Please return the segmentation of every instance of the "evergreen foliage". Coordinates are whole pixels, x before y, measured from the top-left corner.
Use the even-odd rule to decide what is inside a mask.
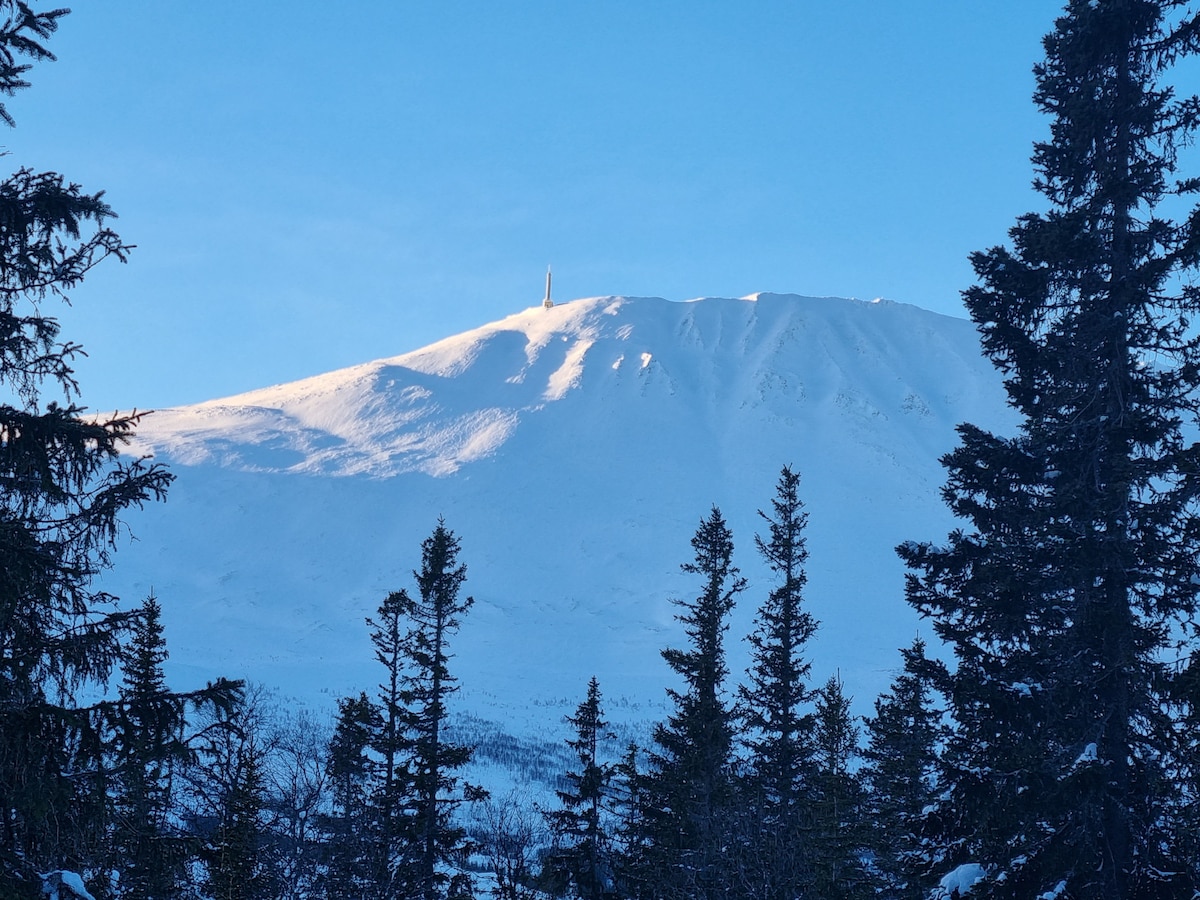
[[[953,870],[981,872],[972,898],[1191,900],[1200,888],[1200,651],[1191,650],[1200,580],[1200,447],[1185,435],[1200,419],[1200,285],[1200,208],[1174,223],[1163,212],[1200,190],[1200,178],[1176,181],[1177,156],[1200,121],[1200,98],[1179,98],[1161,82],[1174,64],[1200,49],[1200,16],[1183,0],[1067,0],[1037,68],[1036,104],[1053,120],[1033,159],[1046,210],[1020,217],[1006,246],[973,255],[978,282],[964,297],[1021,422],[1013,437],[961,425],[943,497],[964,524],[941,545],[906,543],[907,597],[954,653],[951,664],[928,659],[920,639],[903,651],[904,668],[876,703],[860,770],[857,726],[839,678],[813,691],[807,649],[818,624],[805,607],[807,522],[796,473],[784,466],[757,547],[774,579],[749,636],[752,663],[734,709],[727,703],[724,637],[736,597],[747,587],[733,563],[733,538],[718,508],[699,524],[684,571],[702,582],[696,598],[675,601],[687,646],[662,651],[680,683],[643,759],[634,745],[616,767],[600,758],[608,731],[595,678],[569,722],[575,760],[546,819],[553,837],[541,884],[574,900],[795,900],[920,900]],[[383,676],[376,692],[342,700],[329,744],[294,743],[295,768],[274,767],[261,723],[237,684],[223,680],[190,694],[170,691],[162,671],[167,653],[157,598],[125,612],[92,581],[109,563],[124,512],[164,496],[172,476],[150,461],[119,458],[139,416],[86,416],[71,367],[80,347],[62,340],[46,303],[67,297],[94,265],[130,250],[106,224],[114,216],[104,200],[57,175],[23,169],[0,182],[0,898],[37,897],[41,872],[70,867],[96,881],[99,900],[162,900],[187,894],[190,875],[205,899],[464,900],[473,893],[462,805],[485,796],[460,777],[474,750],[447,737],[448,705],[458,688],[449,646],[470,606],[458,539],[441,520],[422,546],[415,593],[391,592],[366,624]],[[538,818],[513,798],[487,807],[497,897],[529,897]],[[26,87],[27,61],[54,59],[45,45],[66,10],[38,12],[18,0],[0,5],[0,95]],[[118,664],[123,674],[116,699],[81,703],[104,689]],[[195,710],[210,718],[198,734],[187,716]]]
[[[594,676],[589,683],[586,698],[566,721],[574,728],[575,736],[567,742],[579,761],[579,771],[568,771],[565,776],[566,788],[556,791],[562,808],[545,814],[554,840],[551,852],[545,866],[550,881],[565,887],[567,895],[582,900],[603,900],[615,896],[611,839],[606,826],[604,813],[609,800],[609,785],[614,773],[614,767],[601,761],[599,749],[601,741],[612,736],[603,717],[600,689]]]
[[[405,652],[408,623],[412,602],[405,591],[389,593],[378,609],[378,620],[367,619],[376,659],[384,667],[386,679],[378,688],[376,711],[378,722],[371,744],[377,756],[377,776],[371,803],[378,846],[376,852],[380,869],[375,879],[382,897],[396,896],[407,888],[397,873],[402,866],[409,838],[410,812],[406,807],[412,785],[406,757],[411,748],[411,738],[406,729],[410,715],[403,690],[407,657]]]
[[[152,592],[143,602],[125,658],[119,700],[125,714],[118,719],[116,734],[109,741],[114,772],[113,787],[112,865],[119,872],[119,896],[133,900],[150,900],[173,895],[182,881],[186,849],[173,821],[174,806],[173,777],[176,765],[188,763],[192,756],[185,742],[185,698],[168,691],[162,667],[168,655],[161,620],[161,607]],[[214,691],[213,699],[224,703],[227,698]],[[199,702],[208,697],[202,694],[189,698]]]
[[[199,730],[188,741],[194,749],[194,761],[178,773],[182,785],[177,806],[191,844],[192,882],[204,888],[202,895],[217,900],[266,900],[275,890],[274,868],[270,856],[272,838],[266,819],[268,786],[267,779],[270,727],[276,715],[265,690],[257,686],[245,691],[233,708],[206,707],[199,719]]]
[[[401,648],[407,664],[399,689],[406,702],[404,728],[408,739],[407,766],[411,783],[407,814],[411,831],[409,857],[399,880],[410,897],[433,900],[446,896],[451,880],[445,869],[465,856],[470,846],[464,829],[454,820],[454,813],[465,801],[482,799],[486,793],[462,781],[456,772],[471,760],[472,748],[452,742],[446,737],[447,702],[458,690],[456,678],[450,673],[450,640],[457,631],[462,617],[473,604],[473,597],[459,598],[467,567],[459,562],[460,541],[441,519],[432,533],[422,544],[421,568],[414,573],[419,596],[408,601],[406,612],[410,625]]]
[[[1173,183],[1178,148],[1189,140],[1200,110],[1195,99],[1178,100],[1160,81],[1174,61],[1197,50],[1200,26],[1183,0],[1071,0],[1044,43],[1047,58],[1036,69],[1036,105],[1052,117],[1050,138],[1035,147],[1036,187],[1048,201],[1047,212],[1024,215],[1010,232],[1012,245],[975,254],[972,261],[980,282],[964,294],[987,354],[1004,375],[1010,404],[1023,418],[1015,437],[998,437],[971,425],[960,426],[961,445],[943,460],[950,476],[943,497],[970,528],[954,532],[944,546],[909,544],[899,549],[909,567],[908,597],[953,649],[956,665],[937,678],[955,722],[943,762],[944,797],[930,821],[934,875],[964,864],[980,865],[985,874],[972,896],[1128,898],[1193,896],[1195,860],[1179,853],[1169,826],[1178,788],[1170,773],[1179,750],[1170,711],[1168,658],[1175,629],[1195,614],[1200,534],[1195,512],[1200,452],[1182,433],[1182,422],[1196,416],[1200,354],[1193,322],[1200,293],[1188,280],[1200,259],[1200,213],[1177,225],[1163,218],[1163,209],[1200,182]]]
[[[753,663],[746,683],[739,688],[739,712],[748,770],[740,780],[739,803],[743,810],[740,832],[742,880],[752,885],[751,894],[758,898],[783,900],[794,895],[797,883],[805,881],[805,853],[810,816],[809,802],[814,776],[814,716],[803,708],[814,699],[809,684],[811,665],[803,653],[818,628],[815,618],[804,608],[805,566],[808,556],[804,531],[808,520],[798,493],[800,476],[785,465],[779,477],[770,515],[760,510],[759,515],[768,525],[768,538],[756,535],[755,545],[777,581],[758,610],[754,631],[749,637]]]
[[[747,733],[745,742],[754,762],[754,779],[764,798],[764,809],[772,822],[785,822],[801,804],[806,780],[812,776],[813,716],[802,711],[815,693],[807,686],[812,666],[802,653],[819,626],[813,616],[803,608],[803,590],[807,580],[805,566],[808,556],[804,532],[808,519],[798,495],[800,477],[785,465],[779,477],[776,497],[772,502],[774,518],[760,510],[759,514],[769,525],[769,538],[755,537],[756,546],[778,582],[759,609],[753,633],[748,637],[754,663],[740,692],[740,710]]]
[[[867,720],[868,745],[863,755],[867,763],[862,772],[865,783],[867,816],[871,825],[870,842],[879,883],[877,893],[881,900],[922,900],[934,886],[920,874],[921,822],[923,812],[935,800],[937,749],[942,715],[933,707],[933,692],[924,642],[918,637],[909,648],[902,649],[903,671],[893,680],[890,691],[875,700],[875,716]]]
[[[684,626],[689,642],[688,649],[667,648],[662,656],[685,683],[685,691],[667,690],[675,711],[655,731],[653,748],[640,791],[648,840],[647,854],[649,870],[646,875],[658,896],[704,898],[723,896],[728,892],[728,871],[723,850],[732,809],[732,753],[734,732],[731,713],[722,694],[727,673],[723,640],[736,595],[745,589],[745,582],[732,562],[733,538],[718,508],[714,507],[692,538],[694,560],[681,566],[684,572],[701,578],[703,587],[697,599],[673,601],[684,611],[675,616]]]
[[[356,900],[376,894],[381,866],[374,833],[374,812],[370,799],[377,765],[368,750],[382,728],[379,714],[364,692],[357,697],[339,700],[339,711],[328,752],[327,767],[331,798],[331,809],[322,819],[326,857],[322,882],[324,896],[332,900]]]
[[[643,797],[642,787],[645,780],[638,763],[641,751],[636,743],[630,743],[622,757],[614,767],[611,785],[613,798],[612,806],[615,819],[614,836],[614,881],[619,897],[642,898],[653,896],[653,884],[650,875],[650,858],[648,842],[649,827],[645,817],[647,805]]]
[[[191,742],[201,736],[192,732],[188,712],[218,719],[218,730],[228,730],[231,719],[244,704],[243,684],[222,679],[194,692],[174,692],[165,683],[163,664],[168,656],[158,599],[151,593],[137,611],[132,636],[121,652],[123,673],[117,701],[97,703],[94,709],[106,726],[104,764],[109,823],[104,857],[91,865],[94,870],[113,872],[117,895],[124,900],[150,900],[173,896],[187,879],[185,866],[195,850],[195,841],[181,827],[175,776],[195,766],[198,758]]]
[[[21,169],[0,183],[0,703],[0,896],[16,897],[40,895],[39,872],[68,867],[81,871],[101,868],[108,853],[113,783],[110,747],[114,734],[130,741],[122,749],[146,761],[145,704],[113,703],[79,704],[82,687],[99,694],[122,656],[122,643],[138,622],[139,612],[118,610],[114,598],[94,587],[93,577],[110,563],[123,512],[164,496],[171,477],[161,465],[117,456],[138,423],[138,414],[91,417],[77,402],[79,390],[72,367],[81,347],[60,339],[59,323],[44,311],[51,300],[65,300],[93,267],[109,257],[124,261],[130,248],[106,224],[114,215],[100,193],[91,194],[55,173]],[[27,85],[28,60],[53,60],[46,45],[67,10],[36,11],[25,2],[8,2],[0,19],[0,92],[9,96]],[[142,789],[126,781],[127,800],[161,805],[160,788],[147,783],[145,798],[131,799]],[[222,681],[207,698],[229,703],[236,687]],[[186,701],[176,697],[164,704],[177,712]],[[0,104],[0,118],[12,125],[12,118]]]
[[[403,590],[390,593],[379,606],[376,618],[367,618],[376,657],[385,673],[374,704],[365,694],[340,701],[338,719],[329,747],[327,772],[332,792],[332,810],[322,819],[327,846],[324,890],[330,898],[387,897],[433,900],[470,890],[470,878],[455,878],[472,846],[455,812],[464,802],[484,799],[487,793],[462,781],[456,772],[471,760],[473,749],[447,739],[447,702],[459,688],[449,668],[449,642],[474,600],[459,596],[467,568],[458,561],[459,539],[441,521],[422,545],[421,568],[414,573],[418,592],[415,599]]]
[[[858,729],[850,712],[851,698],[844,694],[840,678],[833,676],[818,693],[816,706],[815,751],[816,772],[812,803],[813,828],[811,841],[812,893],[828,900],[850,900],[867,897],[871,892],[864,862],[866,839],[864,827],[864,795],[856,764],[858,754]]]
[[[205,889],[212,900],[266,900],[271,896],[272,878],[261,858],[264,830],[261,819],[265,801],[262,751],[252,740],[240,743],[232,760],[231,780],[227,791],[221,799],[216,830],[206,854],[207,866]]]

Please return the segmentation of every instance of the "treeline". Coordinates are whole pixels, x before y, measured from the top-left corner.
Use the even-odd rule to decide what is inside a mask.
[[[341,699],[333,721],[283,708],[262,690],[225,683],[191,694],[173,693],[164,682],[165,643],[157,598],[149,597],[135,613],[111,732],[97,736],[105,748],[93,758],[95,804],[90,821],[75,823],[76,839],[57,843],[48,861],[81,874],[94,898],[254,900],[317,898],[499,898],[920,897],[931,882],[915,830],[934,792],[940,718],[921,641],[904,652],[904,670],[865,723],[866,745],[838,678],[813,686],[805,651],[818,626],[804,605],[806,520],[796,472],[784,467],[757,547],[774,578],[749,637],[754,660],[741,685],[731,686],[723,647],[730,614],[747,584],[733,564],[733,536],[715,507],[692,537],[693,558],[681,567],[698,582],[695,598],[676,601],[686,643],[662,651],[680,686],[667,692],[671,712],[644,748],[633,744],[617,755],[595,678],[572,716],[563,769],[552,774],[557,802],[493,796],[462,779],[476,747],[457,739],[449,703],[459,687],[450,664],[452,639],[473,601],[461,593],[466,576],[458,537],[441,522],[423,543],[413,591],[393,591],[366,621],[380,678],[376,689]]]
[[[700,522],[685,569],[698,589],[677,608],[686,641],[662,652],[678,680],[651,740],[612,759],[599,752],[607,730],[599,685],[592,682],[576,713],[557,803],[542,811],[484,793],[461,777],[473,748],[448,731],[447,706],[457,688],[447,648],[468,607],[457,538],[441,523],[422,547],[414,593],[391,593],[368,624],[382,675],[378,688],[343,700],[327,737],[303,721],[281,727],[234,681],[180,694],[163,683],[165,648],[155,598],[130,611],[95,587],[129,509],[163,497],[172,477],[159,464],[118,454],[137,426],[137,415],[91,416],[78,404],[72,362],[80,350],[44,311],[104,259],[127,257],[105,201],[55,174],[22,169],[0,183],[0,898],[450,898],[481,892],[589,897],[811,899],[924,896],[1056,900],[1193,900],[1200,886],[1200,447],[1191,435],[1200,418],[1200,210],[1193,205],[1200,181],[1176,171],[1200,123],[1200,98],[1178,97],[1162,76],[1200,50],[1200,15],[1184,0],[1067,0],[1036,69],[1035,103],[1052,121],[1032,160],[1045,210],[1020,217],[1010,243],[971,257],[979,281],[963,297],[1021,422],[1011,436],[960,425],[958,446],[945,456],[944,501],[962,524],[942,544],[904,543],[907,601],[928,619],[944,648],[931,660],[918,643],[904,651],[902,672],[859,729],[837,677],[815,685],[805,653],[817,625],[803,606],[805,551],[797,475],[785,468],[756,546],[775,577],[754,624],[751,671],[733,687],[722,650],[730,609],[746,587],[732,563],[732,538],[718,509]],[[45,45],[66,10],[36,11],[14,0],[0,14],[0,95],[23,89],[30,61],[53,58]]]
[[[448,702],[459,687],[450,666],[452,636],[473,601],[460,595],[467,569],[459,560],[459,539],[441,522],[423,543],[415,593],[389,593],[368,623],[380,679],[376,690],[341,699],[330,739],[299,768],[294,757],[268,764],[273,785],[292,785],[303,771],[306,805],[297,809],[295,791],[274,791],[259,779],[257,836],[240,844],[245,877],[216,896],[256,898],[467,898],[482,890],[496,897],[651,898],[920,897],[930,885],[927,859],[919,851],[918,822],[935,791],[940,718],[921,641],[905,651],[903,671],[865,723],[866,745],[838,678],[813,686],[806,651],[818,625],[804,607],[806,521],[796,472],[784,467],[757,547],[775,577],[749,637],[754,662],[742,685],[731,687],[723,649],[729,616],[746,583],[733,564],[733,539],[719,511],[714,508],[691,539],[694,555],[682,568],[699,582],[695,598],[676,601],[687,644],[662,651],[680,686],[667,692],[671,712],[644,748],[634,744],[614,757],[599,684],[593,679],[570,723],[569,766],[555,774],[557,803],[534,804],[528,797],[494,797],[461,779],[476,747],[455,741]],[[238,724],[250,747],[268,748],[273,742],[246,731],[254,717]]]
[[[752,666],[739,686],[729,687],[723,643],[734,601],[747,587],[732,562],[733,539],[719,510],[714,508],[691,539],[695,557],[682,567],[700,582],[695,598],[677,601],[687,645],[662,651],[682,687],[668,690],[670,715],[656,727],[648,747],[630,746],[621,760],[607,760],[597,751],[606,729],[598,684],[594,680],[571,722],[578,765],[567,774],[559,808],[545,812],[550,840],[538,874],[524,886],[504,885],[506,897],[532,896],[529,886],[554,896],[589,898],[790,898],[921,897],[931,885],[927,856],[919,851],[919,820],[934,795],[941,719],[921,641],[904,652],[904,669],[865,722],[866,746],[860,746],[860,727],[836,675],[814,686],[806,649],[818,626],[804,605],[806,516],[798,495],[799,475],[784,467],[770,512],[760,512],[768,530],[754,540],[775,581],[759,608],[751,636]]]

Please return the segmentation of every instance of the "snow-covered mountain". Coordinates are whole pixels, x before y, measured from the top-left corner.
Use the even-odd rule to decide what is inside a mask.
[[[982,359],[972,324],[903,304],[763,294],[741,299],[594,298],[526,311],[398,357],[147,417],[134,449],[169,461],[177,478],[169,499],[130,519],[137,540],[121,551],[105,585],[133,604],[153,588],[163,603],[174,687],[186,688],[217,674],[249,678],[310,702],[373,689],[380,677],[363,624],[389,590],[411,586],[421,543],[441,515],[460,537],[474,606],[454,644],[462,708],[519,734],[552,733],[583,695],[589,675],[598,676],[612,720],[657,718],[670,677],[658,651],[682,640],[669,598],[693,595],[698,586],[678,569],[690,556],[690,537],[713,504],[719,505],[734,531],[738,563],[750,580],[728,636],[732,671],[740,674],[755,607],[771,585],[752,544],[784,463],[799,470],[810,520],[808,601],[822,624],[811,650],[818,682],[838,669],[863,712],[899,663],[896,649],[924,628],[902,599],[902,570],[891,548],[904,539],[941,539],[953,525],[937,494],[943,478],[937,458],[955,444],[954,425],[967,420],[1004,431],[1013,427],[995,371]]]

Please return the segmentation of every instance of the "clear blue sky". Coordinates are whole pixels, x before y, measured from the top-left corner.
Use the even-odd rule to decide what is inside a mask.
[[[122,237],[139,246],[126,266],[111,262],[95,272],[62,315],[65,337],[81,341],[92,356],[79,366],[84,402],[94,408],[165,406],[200,401],[404,352],[540,302],[546,264],[554,265],[556,299],[611,294],[684,299],[768,291],[891,299],[962,315],[958,293],[972,282],[968,253],[1002,241],[1015,216],[1037,206],[1027,157],[1047,123],[1031,106],[1032,66],[1060,5],[1053,1],[883,0],[510,0],[365,0],[357,3],[122,0],[79,4],[50,43],[59,60],[34,68],[31,87],[7,103],[18,127],[0,135],[9,163],[59,171],[90,190],[106,190]]]

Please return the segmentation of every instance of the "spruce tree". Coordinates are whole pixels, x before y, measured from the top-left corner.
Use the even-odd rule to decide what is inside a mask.
[[[771,515],[759,510],[760,517],[768,524],[768,538],[756,535],[755,544],[775,579],[775,584],[758,610],[754,631],[749,637],[753,663],[746,683],[740,687],[738,709],[742,724],[748,770],[740,780],[740,802],[746,814],[739,843],[745,847],[743,878],[754,883],[753,896],[767,898],[793,897],[798,882],[803,880],[809,793],[812,789],[815,719],[805,708],[815,693],[809,686],[811,664],[803,652],[818,628],[815,618],[804,608],[805,566],[808,556],[804,533],[808,519],[798,493],[800,477],[785,465],[779,477]]]
[[[413,604],[406,592],[391,592],[379,607],[376,619],[367,618],[376,659],[384,668],[385,678],[378,688],[376,709],[379,725],[371,744],[378,758],[378,782],[374,788],[371,804],[374,815],[374,831],[379,843],[376,854],[381,870],[376,876],[381,898],[401,896],[407,888],[398,870],[403,865],[408,843],[411,839],[409,815],[406,809],[412,787],[407,755],[411,750],[412,739],[407,730],[410,712],[407,706],[405,669],[408,662],[406,651],[410,616]]]
[[[113,773],[108,770],[109,738],[119,727],[126,708],[114,703],[85,705],[78,700],[84,687],[93,696],[103,692],[138,612],[118,610],[115,599],[94,586],[94,575],[109,565],[125,511],[164,496],[171,477],[162,466],[118,455],[135,430],[138,415],[91,416],[81,404],[72,365],[82,348],[62,338],[50,304],[67,298],[93,267],[110,258],[124,261],[130,249],[107,224],[115,215],[100,193],[89,193],[55,173],[21,169],[0,182],[0,465],[0,897],[40,896],[39,872],[67,867],[80,871],[103,866]],[[30,61],[54,60],[47,44],[67,9],[35,10],[31,4],[13,0],[0,18],[0,93],[9,96],[26,87]],[[0,118],[11,126],[14,120],[0,104]]]
[[[168,655],[161,620],[161,607],[152,592],[144,601],[124,661],[120,700],[126,711],[112,745],[115,774],[113,843],[121,898],[145,900],[171,895],[181,878],[185,850],[170,821],[173,812],[172,777],[175,764],[190,757],[184,739],[186,720],[181,705],[174,703],[164,678],[163,665]]]
[[[150,900],[173,896],[186,880],[185,866],[194,851],[194,841],[181,830],[175,784],[176,774],[197,762],[192,742],[197,737],[188,713],[222,719],[223,729],[243,703],[242,683],[222,679],[194,692],[175,692],[166,685],[163,666],[168,656],[158,599],[151,593],[137,611],[132,637],[122,651],[122,680],[117,701],[100,703],[95,708],[105,725],[105,754],[110,812],[109,845],[105,860],[94,868],[113,872],[117,895],[124,900]]]
[[[902,649],[903,670],[893,681],[889,691],[875,700],[875,715],[867,720],[868,745],[863,754],[866,764],[862,772],[867,790],[866,805],[877,884],[877,896],[885,900],[922,900],[933,886],[922,874],[920,862],[922,815],[935,799],[937,754],[941,715],[933,705],[931,669],[923,641],[918,637],[909,648]]]
[[[265,803],[264,754],[252,739],[239,744],[233,760],[232,778],[227,791],[221,798],[217,826],[207,853],[206,877],[204,883],[207,895],[214,900],[267,900],[271,895],[272,875],[262,863],[264,829],[261,817]]]
[[[148,900],[171,896],[185,879],[184,866],[194,850],[194,842],[180,829],[175,782],[177,773],[195,765],[197,756],[192,743],[197,737],[191,717],[218,718],[224,730],[244,703],[243,684],[222,679],[191,692],[172,691],[165,682],[163,665],[168,656],[158,599],[151,593],[136,612],[132,636],[121,652],[122,679],[117,700],[101,702],[92,708],[98,721],[103,723],[104,753],[102,760],[109,810],[108,846],[105,859],[94,864],[93,869],[113,871],[118,895],[124,900]]]
[[[934,876],[968,864],[983,874],[971,896],[1120,898],[1193,896],[1195,863],[1178,852],[1168,826],[1178,786],[1170,776],[1177,745],[1166,693],[1172,629],[1195,614],[1200,533],[1195,516],[1200,453],[1180,427],[1196,414],[1200,355],[1194,326],[1200,292],[1188,282],[1200,259],[1196,213],[1179,225],[1164,218],[1164,208],[1200,182],[1173,183],[1178,148],[1190,139],[1200,108],[1160,83],[1175,60],[1198,49],[1200,25],[1182,0],[1071,0],[1044,42],[1046,60],[1036,67],[1036,104],[1052,118],[1049,138],[1034,147],[1035,186],[1046,199],[1047,211],[1023,216],[1010,232],[1011,244],[973,255],[978,284],[963,295],[989,357],[1003,374],[1010,404],[1022,417],[1015,436],[996,436],[970,424],[959,427],[961,445],[944,459],[949,475],[944,500],[967,525],[941,546],[907,544],[900,553],[912,569],[907,595],[954,651],[954,662],[938,679],[956,724],[943,763],[944,794],[930,822]]]
[[[197,723],[199,728],[189,741],[195,751],[192,762],[178,771],[179,799],[176,804],[197,865],[193,866],[205,896],[220,900],[265,900],[276,888],[272,851],[273,839],[267,822],[269,757],[272,737],[269,730],[275,714],[269,693],[258,685],[245,691],[237,704],[230,709],[205,707]]]
[[[866,840],[862,786],[856,763],[858,755],[858,730],[851,712],[851,698],[845,694],[839,677],[830,678],[818,693],[816,707],[814,789],[812,793],[811,874],[811,892],[824,900],[853,900],[866,897],[871,893],[864,862]]]
[[[675,711],[656,729],[641,792],[648,837],[648,876],[660,896],[702,898],[724,896],[728,890],[728,871],[723,850],[732,808],[732,714],[724,698],[724,682],[727,672],[723,640],[736,596],[745,589],[745,582],[732,562],[733,538],[718,508],[714,507],[692,538],[694,560],[681,566],[683,572],[701,577],[702,590],[696,599],[673,601],[683,611],[675,616],[684,626],[689,648],[662,650],[666,663],[684,680],[684,691],[667,690]]]
[[[646,816],[648,805],[644,800],[642,787],[646,779],[638,764],[641,751],[636,743],[631,743],[613,769],[612,790],[612,807],[615,823],[613,832],[614,844],[614,881],[619,897],[642,898],[654,896],[654,885],[650,870],[649,847],[649,828]]]
[[[369,750],[382,726],[378,712],[365,693],[361,693],[357,698],[342,698],[328,752],[327,773],[330,784],[331,807],[321,818],[325,850],[324,872],[320,880],[324,896],[332,900],[357,900],[377,896],[382,867],[376,836],[375,811],[372,802],[377,775],[377,762]]]
[[[414,572],[418,597],[410,599],[406,611],[410,626],[402,645],[407,664],[400,688],[406,701],[405,730],[408,737],[407,763],[410,779],[408,815],[411,829],[407,864],[397,876],[410,896],[422,900],[438,900],[446,895],[451,879],[447,870],[470,846],[464,829],[454,821],[455,810],[468,800],[482,799],[484,792],[463,782],[456,772],[470,761],[474,748],[452,742],[446,734],[449,701],[458,690],[457,679],[450,673],[450,641],[460,626],[461,618],[473,604],[473,598],[458,596],[466,577],[466,566],[458,561],[460,541],[441,519],[432,533],[422,544],[422,567]]]
[[[599,900],[615,896],[611,841],[604,819],[613,767],[601,761],[600,743],[611,736],[604,721],[598,682],[594,676],[589,683],[586,698],[566,721],[575,729],[575,736],[567,742],[579,762],[579,771],[568,771],[565,776],[566,788],[555,791],[562,807],[546,814],[553,839],[553,848],[545,866],[546,872],[552,882],[565,885],[569,896],[585,900]]]

